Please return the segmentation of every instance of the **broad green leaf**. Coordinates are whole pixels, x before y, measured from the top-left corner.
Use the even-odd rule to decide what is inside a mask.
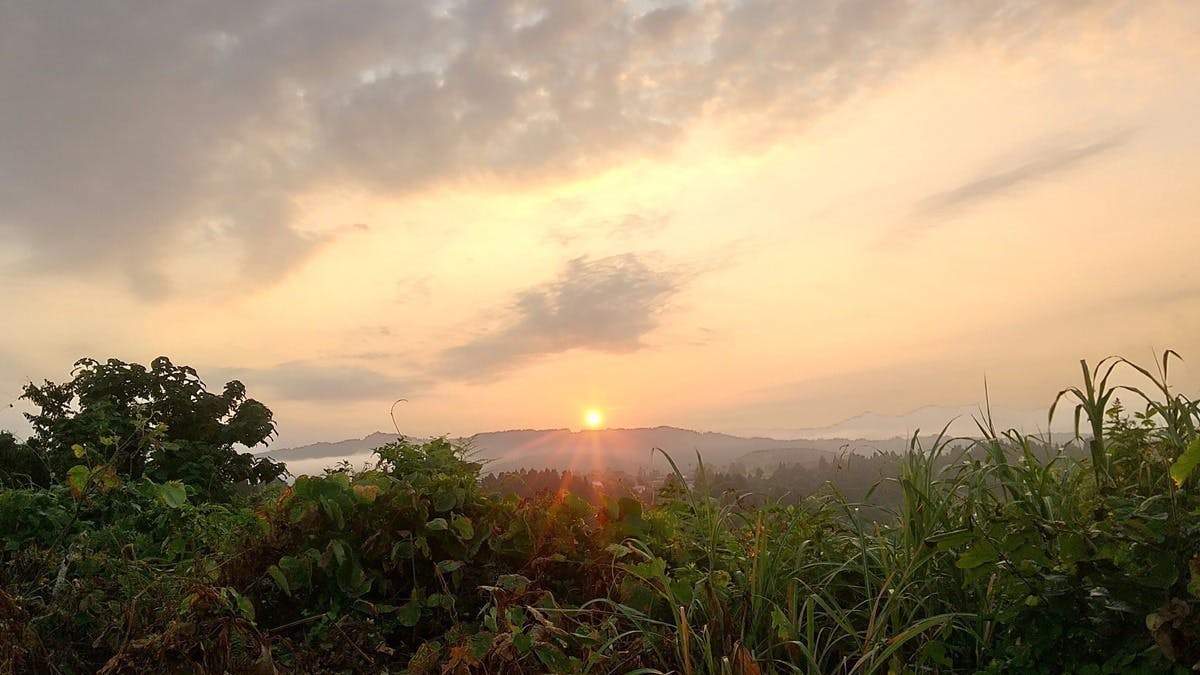
[[[82,445],[76,444],[71,446],[74,457],[81,459],[86,458],[86,450]]]
[[[422,606],[420,602],[416,600],[411,601],[400,607],[397,613],[398,620],[404,627],[414,627],[420,622]]]
[[[431,531],[443,531],[448,530],[449,525],[445,518],[438,517],[431,520],[426,523],[426,528]]]
[[[531,580],[520,574],[504,574],[497,577],[496,585],[505,590],[516,593],[524,592],[531,582]]]
[[[524,654],[528,653],[532,645],[532,640],[530,636],[518,631],[514,631],[512,635],[512,644],[517,650],[519,654]]]
[[[451,573],[463,567],[464,565],[463,561],[453,560],[444,560],[437,563],[437,568],[439,572],[446,573]]]
[[[454,507],[457,501],[453,492],[447,491],[439,493],[434,496],[433,503],[434,510],[438,512],[443,512],[448,511]]]
[[[640,519],[642,514],[642,508],[641,503],[634,499],[627,497],[621,497],[618,502],[618,506],[621,519]]]
[[[469,540],[474,537],[474,533],[472,521],[466,516],[459,514],[452,516],[452,523],[454,528],[462,539]]]
[[[617,559],[621,558],[632,553],[632,550],[628,547],[622,544],[618,544],[614,543],[609,545],[605,548],[606,552],[610,553]]]
[[[528,615],[523,607],[517,606],[508,608],[506,612],[506,617],[510,624],[517,628],[524,626],[528,620]]]
[[[477,633],[469,639],[468,645],[472,656],[477,659],[482,659],[491,649],[494,643],[493,638],[490,634],[484,633]]]
[[[694,597],[694,588],[692,583],[686,580],[674,580],[669,583],[669,587],[673,598],[673,606],[685,605],[690,605]]]
[[[100,483],[102,490],[106,492],[121,486],[123,481],[116,473],[115,469],[110,466],[100,477]]]
[[[453,595],[438,593],[430,595],[424,602],[425,607],[451,609],[455,606],[455,599]]]
[[[963,569],[972,569],[993,561],[997,558],[996,553],[992,546],[984,542],[979,542],[963,553],[956,562],[956,567]]]
[[[646,580],[666,579],[666,560],[657,557],[642,563],[626,566],[626,570],[632,574]]]
[[[85,465],[74,465],[67,472],[67,480],[72,496],[76,498],[82,497],[90,478],[91,472],[89,468]]]
[[[187,495],[185,486],[180,481],[171,481],[158,486],[158,496],[169,508],[179,508],[187,503]]]
[[[1085,539],[1081,534],[1075,533],[1069,533],[1060,538],[1060,547],[1061,555],[1065,562],[1072,563],[1085,559],[1089,553],[1088,545]]]
[[[1200,464],[1200,438],[1196,438],[1170,467],[1170,475],[1177,486],[1181,486],[1190,476],[1197,465]]]

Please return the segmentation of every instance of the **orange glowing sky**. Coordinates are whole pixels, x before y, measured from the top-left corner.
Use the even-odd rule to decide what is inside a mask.
[[[147,361],[162,353],[214,380],[237,377],[277,412],[282,444],[341,438],[389,427],[388,408],[400,396],[410,401],[396,415],[406,434],[467,433],[489,429],[583,426],[587,410],[603,411],[603,426],[671,425],[736,432],[824,425],[869,409],[884,412],[977,402],[986,374],[992,398],[1015,408],[1044,408],[1059,388],[1076,380],[1077,360],[1117,353],[1148,361],[1152,350],[1173,347],[1189,359],[1175,375],[1185,389],[1200,382],[1200,220],[1200,4],[1183,0],[1046,2],[547,2],[313,3],[229,0],[175,10],[168,1],[137,13],[54,1],[0,8],[0,314],[0,384],[8,403],[28,379],[63,379],[79,356]],[[21,428],[19,405],[0,411],[0,427]]]

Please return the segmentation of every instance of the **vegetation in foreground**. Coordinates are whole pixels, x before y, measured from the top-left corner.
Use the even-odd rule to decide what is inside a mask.
[[[1153,372],[1120,359],[1104,360],[1055,404],[1073,407],[1084,438],[1062,447],[980,423],[980,439],[915,444],[879,489],[894,491],[894,507],[868,507],[831,489],[796,500],[717,491],[705,470],[671,479],[651,507],[629,497],[602,499],[599,508],[561,491],[526,499],[482,489],[479,465],[445,441],[381,446],[371,470],[340,470],[280,483],[282,468],[234,450],[266,440],[273,431],[270,412],[235,382],[210,394],[193,371],[159,358],[151,366],[81,361],[70,383],[26,387],[26,397],[39,407],[29,441],[0,437],[0,673],[176,672],[643,673],[1112,673],[1186,671],[1200,663],[1200,550],[1196,464],[1200,462],[1198,405],[1167,386],[1168,352]],[[1146,408],[1129,415],[1118,406],[1108,377],[1119,368],[1145,381],[1122,392]]]

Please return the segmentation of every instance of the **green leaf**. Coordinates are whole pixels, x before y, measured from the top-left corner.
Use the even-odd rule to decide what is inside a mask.
[[[642,563],[625,566],[626,571],[636,576],[648,581],[666,579],[666,560],[657,557]]]
[[[114,469],[110,466],[100,477],[101,485],[104,491],[112,490],[118,487],[122,484],[122,480],[116,473]]]
[[[520,574],[504,574],[497,577],[496,585],[505,590],[510,592],[521,593],[525,591],[531,582],[531,580]]]
[[[267,572],[284,593],[290,597],[291,595],[291,591],[290,586],[286,577],[278,566],[273,565],[268,568]]]
[[[455,602],[455,597],[448,594],[435,593],[430,595],[423,603],[426,607],[434,608],[453,609]]]
[[[682,579],[678,580],[674,580],[669,583],[669,588],[671,592],[673,606],[685,605],[690,605],[694,598],[694,588],[692,583],[687,580]]]
[[[993,547],[989,544],[985,542],[979,542],[963,553],[956,562],[956,567],[963,569],[971,569],[996,560],[997,556]]]
[[[170,508],[179,508],[187,503],[187,495],[185,486],[180,481],[171,481],[158,486],[158,498]]]
[[[618,502],[619,513],[622,520],[640,519],[642,514],[642,506],[637,500],[627,497],[621,497]]]
[[[74,465],[67,472],[67,480],[72,496],[78,499],[82,496],[85,490],[91,474],[90,468],[85,465]]]
[[[70,446],[75,458],[82,459],[86,457],[86,450],[82,445],[77,444]]]
[[[468,540],[473,538],[474,534],[472,521],[467,517],[456,513],[452,518],[452,523],[454,528],[462,539]]]
[[[444,560],[437,563],[437,567],[438,571],[444,574],[456,571],[464,566],[463,561],[453,560]]]
[[[940,551],[946,551],[963,545],[974,539],[974,534],[972,530],[965,528],[933,535],[925,539],[925,545],[934,546]]]
[[[1087,543],[1084,537],[1078,533],[1067,533],[1060,538],[1060,548],[1061,556],[1065,562],[1072,563],[1085,559],[1089,555],[1089,551]]]
[[[510,624],[517,628],[524,626],[528,620],[528,616],[525,610],[519,606],[509,607],[506,613],[506,617]]]
[[[491,649],[493,645],[493,636],[486,633],[478,633],[469,639],[468,645],[472,657],[478,659],[482,659]]]
[[[1196,438],[1170,467],[1170,475],[1177,486],[1181,486],[1190,476],[1197,465],[1200,464],[1200,438]]]
[[[397,615],[399,622],[406,627],[414,627],[420,622],[422,608],[420,601],[412,600],[404,605],[398,610]]]
[[[434,510],[438,512],[443,512],[448,511],[454,507],[457,501],[453,492],[447,491],[436,494],[433,501]]]
[[[236,596],[237,600],[237,605],[242,617],[249,621],[253,622],[255,618],[255,610],[253,605],[249,598],[248,598],[239,594]]]
[[[618,544],[614,543],[606,546],[605,550],[617,559],[621,558],[632,553],[632,550],[628,547],[622,544]]]
[[[449,526],[445,518],[439,518],[441,517],[430,520],[426,524],[426,529],[433,531],[444,531],[448,530]]]
[[[1188,592],[1195,598],[1200,599],[1200,559],[1192,558],[1189,562],[1189,569],[1190,575],[1187,587]]]

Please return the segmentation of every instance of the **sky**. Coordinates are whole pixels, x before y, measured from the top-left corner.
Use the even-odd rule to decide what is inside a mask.
[[[212,389],[235,377],[276,412],[281,445],[353,437],[392,426],[390,408],[404,433],[457,435],[495,429],[580,427],[585,410],[599,409],[613,427],[668,425],[736,432],[823,426],[868,410],[894,415],[927,405],[965,405],[984,398],[1014,409],[1046,409],[1059,389],[1079,381],[1078,361],[1120,354],[1149,365],[1163,348],[1181,352],[1173,382],[1188,394],[1200,384],[1200,124],[1200,3],[1184,0],[940,1],[936,0],[534,1],[233,0],[76,3],[57,0],[0,0],[0,426],[22,431],[20,389],[26,381],[64,380],[81,356],[147,362],[160,354],[196,368]]]

